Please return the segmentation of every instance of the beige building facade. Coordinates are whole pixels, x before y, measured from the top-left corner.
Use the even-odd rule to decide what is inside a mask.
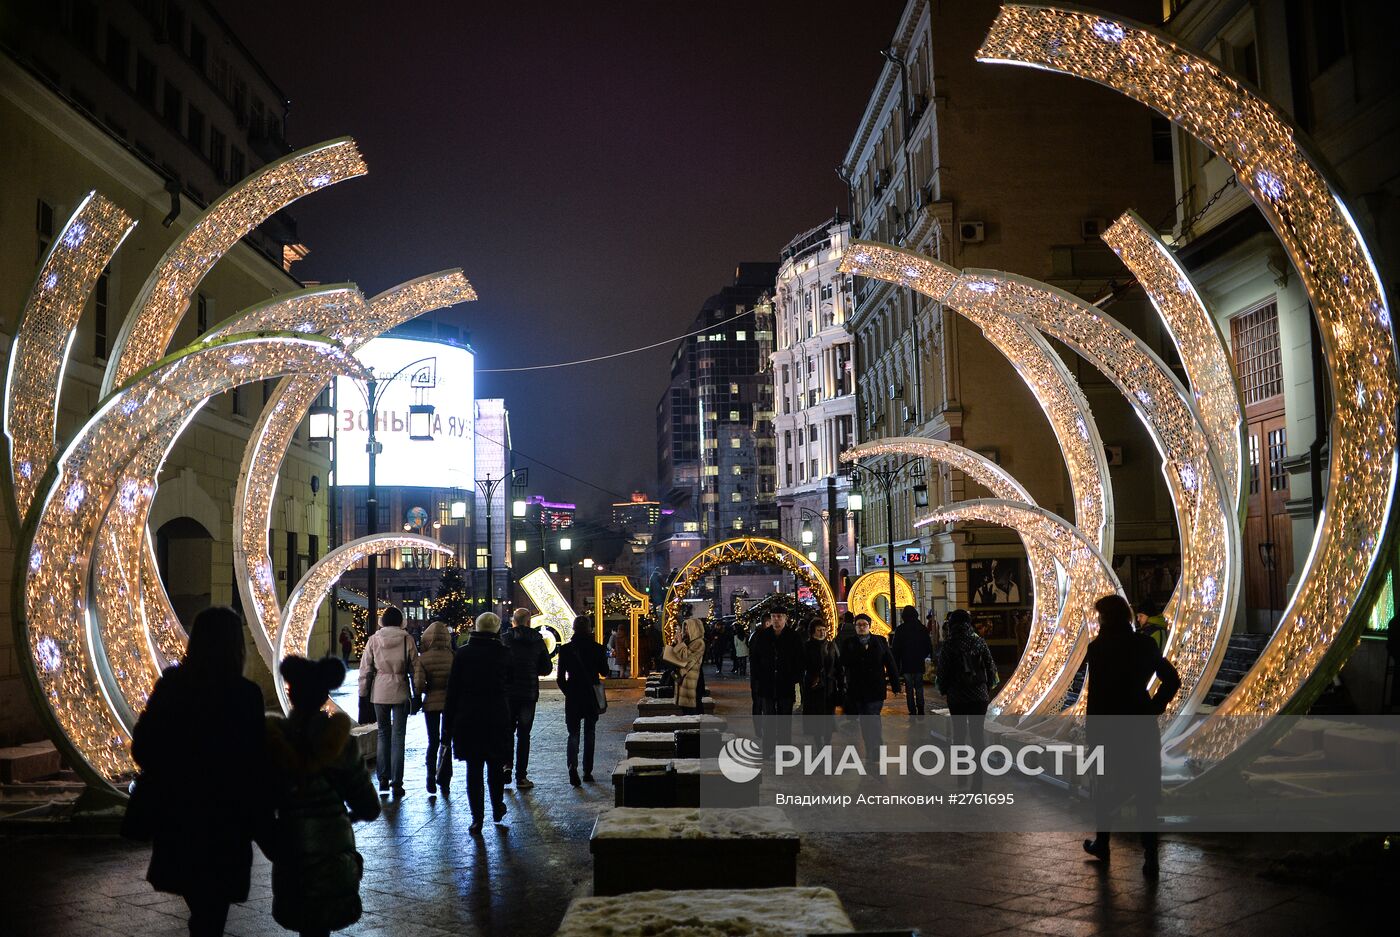
[[[227,148],[222,170],[211,162],[207,126],[202,151],[182,152],[190,146],[184,125],[137,139],[134,121],[123,128],[118,115],[134,108],[123,87],[84,80],[89,70],[102,74],[106,49],[132,56],[132,45],[63,47],[73,28],[65,19],[48,53],[43,69],[32,60],[0,52],[0,179],[0,244],[0,366],[6,365],[17,322],[49,242],[89,191],[98,190],[138,221],[100,281],[78,324],[62,386],[57,431],[61,447],[96,408],[110,346],[152,267],[200,214],[198,196],[217,197],[216,186],[229,175]],[[177,611],[185,621],[206,604],[239,604],[232,563],[232,495],[248,435],[273,384],[247,386],[208,403],[186,430],[162,469],[150,524],[163,577]],[[270,540],[279,593],[282,597],[326,547],[327,458],[307,442],[302,428],[279,477]],[[234,247],[203,281],[172,343],[181,348],[243,308],[302,286],[282,267],[282,243],[266,230]],[[0,746],[38,739],[43,733],[19,669],[24,648],[16,646],[11,613],[16,517],[0,521]],[[212,90],[190,78],[188,61],[155,74],[198,89],[197,96]],[[249,641],[249,668],[271,700],[272,679]],[[174,163],[189,162],[188,176],[201,182],[198,194],[182,187]],[[331,639],[323,624],[313,635],[312,653],[328,653]],[[246,175],[261,161],[245,141],[241,168]],[[103,21],[80,33],[107,38]],[[179,160],[161,161],[161,150],[175,150]],[[204,117],[216,120],[218,111],[211,103]],[[274,93],[264,90],[263,100],[281,103]],[[244,62],[246,77],[260,74]],[[230,113],[229,134],[239,125]],[[245,83],[244,109],[251,107]]]
[[[774,291],[775,349],[772,355],[774,390],[774,426],[777,451],[777,493],[782,539],[806,553],[819,569],[838,571],[832,586],[839,589],[840,569],[855,575],[854,524],[848,521],[846,496],[850,488],[849,466],[839,462],[839,455],[855,442],[854,366],[851,335],[845,327],[853,309],[852,278],[838,269],[850,239],[850,221],[839,215],[793,239],[784,249]]]

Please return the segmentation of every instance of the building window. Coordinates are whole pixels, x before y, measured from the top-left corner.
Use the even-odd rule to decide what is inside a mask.
[[[226,158],[227,144],[225,134],[216,128],[210,128],[210,142],[209,159],[219,178],[226,182],[230,181],[226,175]]]
[[[207,40],[202,31],[192,26],[190,31],[189,46],[189,57],[192,63],[200,74],[205,74],[207,67]]]
[[[163,115],[166,122],[177,134],[181,131],[182,123],[183,97],[178,88],[171,81],[167,80],[164,83],[163,98]]]
[[[743,498],[742,492],[736,491],[731,492],[731,502],[736,503],[742,502]]]
[[[1260,479],[1259,475],[1260,465],[1259,437],[1251,432],[1248,436],[1249,450],[1248,454],[1249,470],[1249,495],[1259,494],[1260,486]]]
[[[231,413],[238,416],[242,416],[246,415],[241,386],[237,386],[230,391]]]
[[[730,445],[732,449],[737,449],[741,448],[741,437],[730,437]]]
[[[319,536],[315,534],[308,534],[308,557],[309,562],[314,564],[319,558]]]
[[[735,341],[747,341],[747,332],[744,330],[736,330],[735,335]]]
[[[1153,116],[1151,120],[1151,149],[1153,161],[1159,164],[1170,164],[1173,159],[1172,134],[1170,121],[1166,117]]]
[[[286,553],[285,562],[287,585],[289,592],[299,580],[297,548],[297,534],[289,530],[286,534]]]
[[[808,426],[808,441],[811,443],[815,443],[817,439],[817,428],[815,424]]]
[[[1269,483],[1271,491],[1280,491],[1287,490],[1289,486],[1284,463],[1287,454],[1286,437],[1286,429],[1281,427],[1268,432]],[[1258,438],[1251,435],[1251,439]]]
[[[732,474],[735,476],[741,476],[743,473],[743,466],[736,464],[732,466]]]
[[[106,69],[111,78],[123,88],[129,87],[128,76],[128,66],[130,55],[130,43],[128,37],[110,24],[107,30]]]
[[[741,418],[739,410],[729,410],[729,420],[732,422],[738,422]]]
[[[156,73],[154,63],[146,56],[138,51],[136,58],[136,77],[135,94],[139,101],[148,107],[154,109],[156,105]]]
[[[94,356],[101,359],[107,358],[108,322],[108,312],[110,281],[110,268],[104,268],[97,281],[94,291],[95,312],[94,319]]]
[[[1278,327],[1277,305],[1272,301],[1256,309],[1231,318],[1231,336],[1236,368],[1242,387],[1245,405],[1252,406],[1282,393],[1282,369]]]
[[[203,112],[191,103],[188,108],[186,134],[186,139],[198,151],[203,153],[204,140],[205,118]]]
[[[818,459],[811,459],[809,470],[811,477],[815,478],[819,475]]]
[[[197,335],[202,335],[209,329],[209,302],[207,296],[201,292],[197,294],[196,306],[197,312]]]
[[[36,207],[36,230],[37,240],[36,263],[42,262],[52,242],[54,231],[54,207],[42,199],[38,199]]]

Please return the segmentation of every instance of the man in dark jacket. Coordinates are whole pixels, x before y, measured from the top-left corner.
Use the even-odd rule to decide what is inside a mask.
[[[994,689],[999,682],[999,676],[989,648],[973,626],[970,612],[957,608],[949,614],[947,622],[948,637],[941,645],[937,671],[937,687],[947,698],[951,719],[954,746],[970,744],[979,755],[984,745],[984,719]],[[973,775],[971,785],[974,793],[981,793],[983,779],[980,770]],[[965,778],[959,776],[959,787]]]
[[[539,693],[539,677],[548,674],[553,667],[542,636],[530,624],[531,613],[528,609],[516,608],[512,615],[512,627],[501,638],[502,643],[510,653],[512,662],[512,679],[508,693],[512,724],[515,737],[514,770],[516,789],[524,791],[534,787],[528,776],[530,740]],[[507,755],[506,766],[508,784],[511,762]]]
[[[888,644],[883,637],[871,633],[871,620],[869,615],[863,613],[855,617],[855,635],[840,648],[840,661],[844,674],[846,714],[859,716],[867,763],[873,762],[883,741],[879,715],[886,696],[887,681],[891,691],[897,694],[900,689],[900,680],[896,664]]]
[[[597,688],[607,676],[607,658],[603,647],[594,641],[592,621],[587,615],[575,618],[573,637],[560,649],[557,681],[565,699],[565,718],[568,735],[566,757],[571,785],[578,787],[584,781],[592,782],[596,725],[599,714],[599,701]],[[583,744],[583,778],[578,775],[578,763],[581,735]]]
[[[468,830],[475,835],[482,830],[484,814],[483,770],[490,788],[494,822],[502,823],[507,811],[503,798],[506,769],[511,757],[512,725],[508,692],[513,672],[511,654],[504,646],[499,637],[500,618],[488,612],[477,617],[474,631],[467,643],[456,652],[449,680],[445,714],[452,736],[454,753],[458,759],[467,762],[468,798],[474,820]]]
[[[920,621],[917,610],[911,606],[904,606],[900,613],[900,623],[894,631],[891,641],[891,648],[905,685],[906,701],[909,714],[925,715],[925,702],[923,682],[925,663],[932,651],[932,644],[927,630]]]
[[[766,626],[757,629],[749,643],[750,678],[757,727],[765,745],[765,751],[771,753],[773,746],[790,742],[791,717],[796,697],[796,686],[802,681],[804,666],[801,638],[793,627],[789,627],[787,612],[773,611],[766,617]],[[764,719],[760,717],[782,717]]]

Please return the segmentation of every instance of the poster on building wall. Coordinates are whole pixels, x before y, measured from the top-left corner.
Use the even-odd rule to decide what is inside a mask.
[[[968,587],[969,603],[972,607],[996,605],[1023,605],[1030,601],[1024,558],[995,558],[968,561]]]

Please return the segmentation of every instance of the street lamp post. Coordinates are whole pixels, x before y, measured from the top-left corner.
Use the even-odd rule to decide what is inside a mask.
[[[910,477],[923,478],[923,459],[914,458],[889,468],[874,468],[866,463],[858,464],[852,471],[852,484],[868,483],[883,492],[885,499],[887,530],[887,560],[889,580],[889,621],[892,628],[898,622],[896,600],[896,581],[893,521],[893,488],[905,470],[910,469]]]
[[[488,473],[485,479],[476,479],[476,485],[486,500],[487,576],[486,589],[488,602],[493,608],[495,603],[494,586],[493,502],[495,493],[503,482],[510,480],[513,486],[523,484],[526,469],[512,469],[504,476],[495,479]]]

